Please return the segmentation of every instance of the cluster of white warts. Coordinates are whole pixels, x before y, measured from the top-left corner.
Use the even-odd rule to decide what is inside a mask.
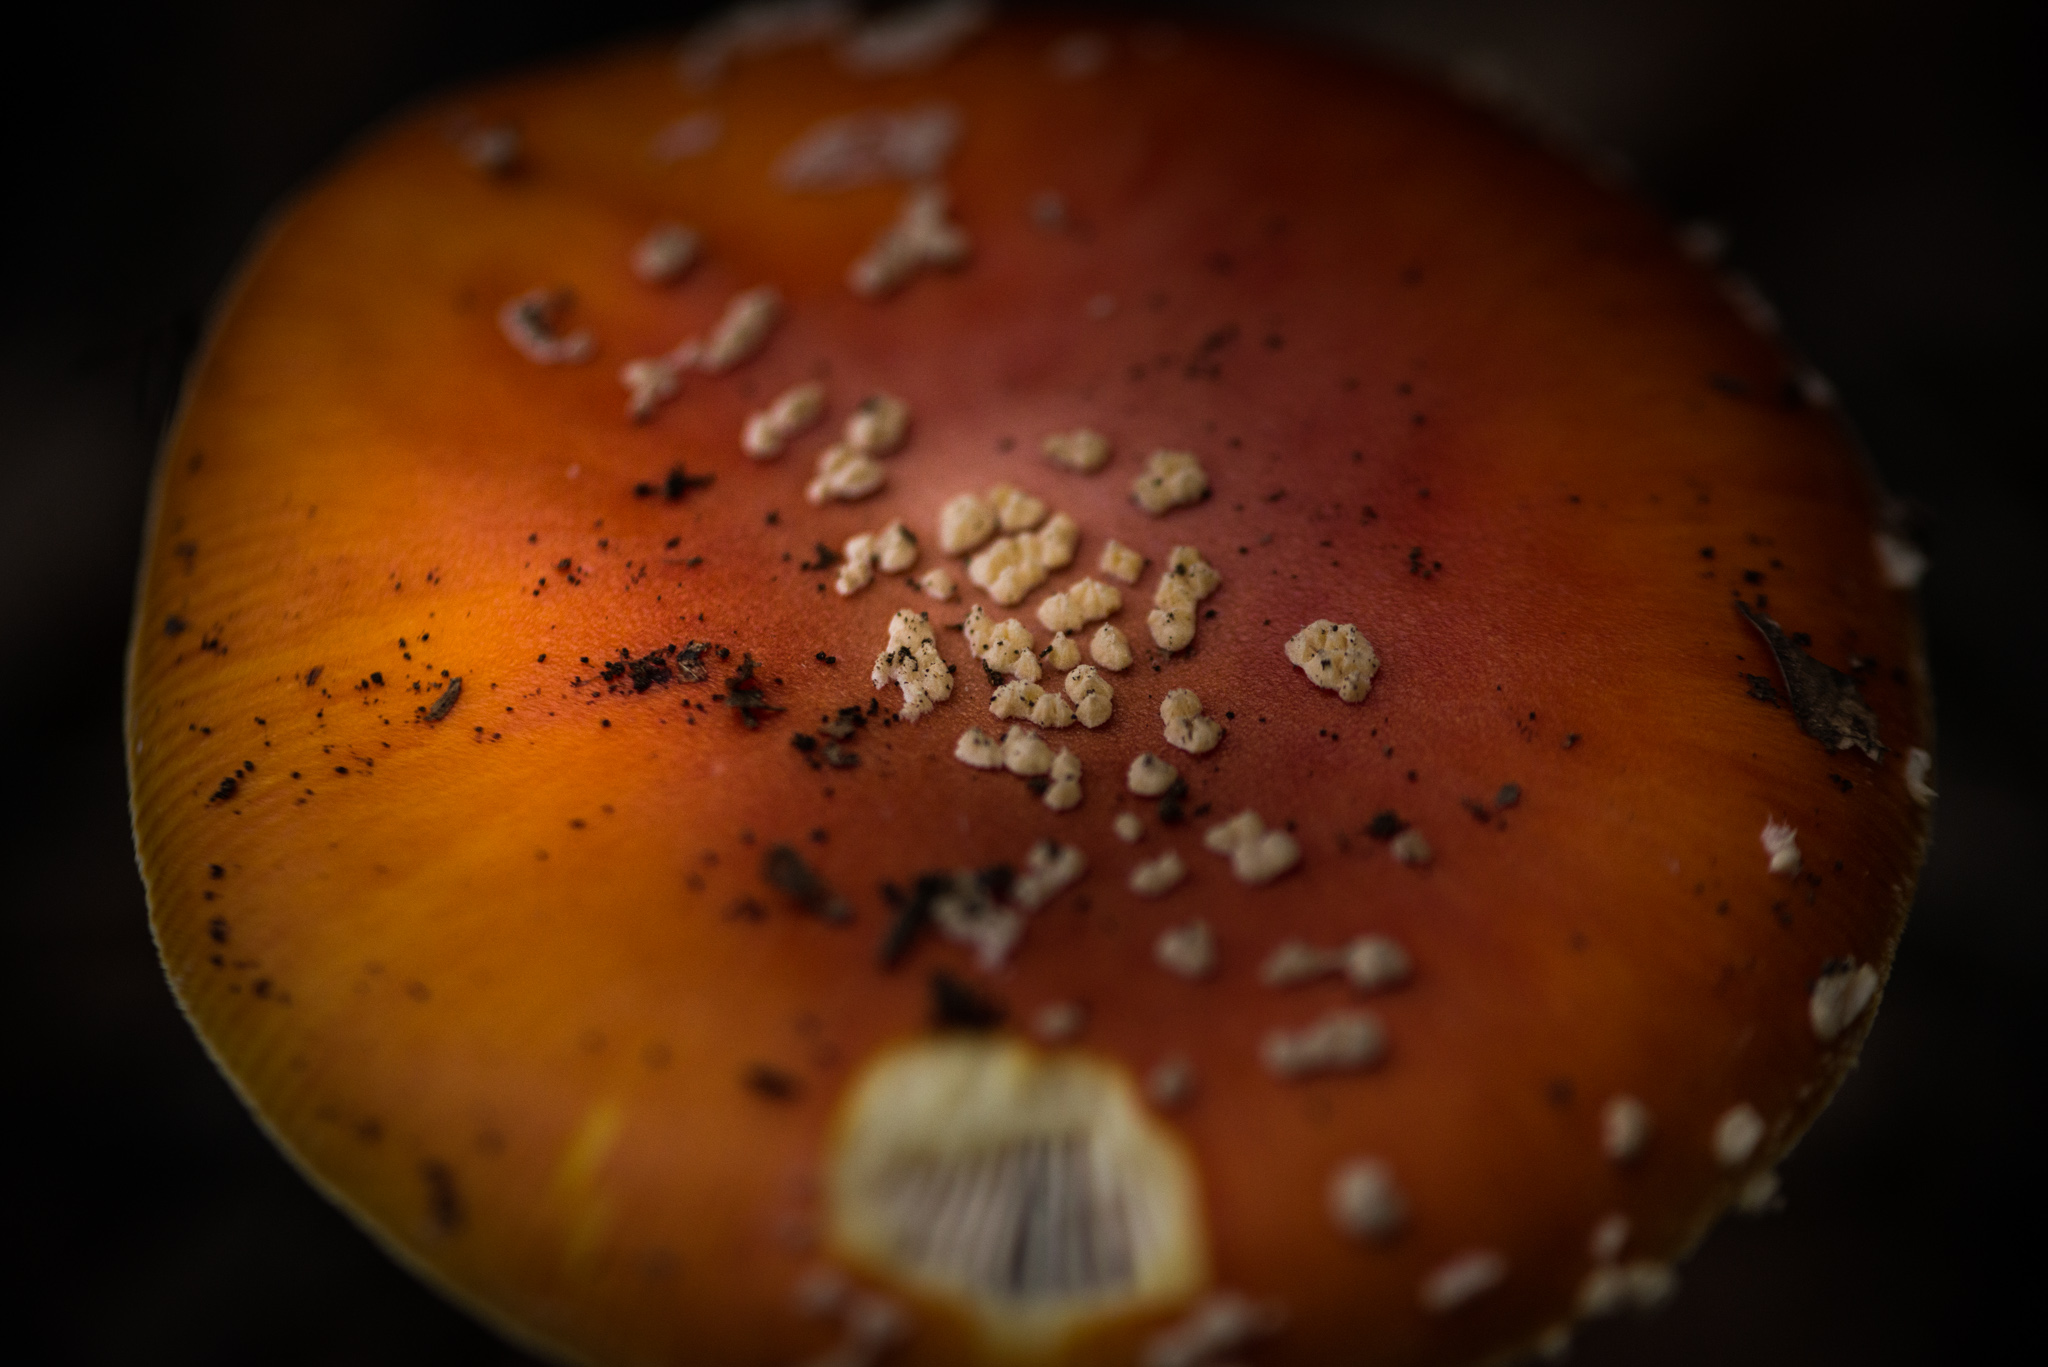
[[[805,175],[854,185],[891,176],[917,180],[894,220],[847,272],[849,287],[870,299],[889,296],[925,268],[956,268],[971,252],[943,186],[931,181],[957,137],[957,120],[941,107],[895,116],[858,116],[819,127],[783,163],[791,189]],[[978,659],[1011,680],[997,689],[991,712],[1052,728],[1108,722],[1115,692],[1099,670],[1122,671],[1134,660],[1126,637],[1106,620],[1123,606],[1118,589],[1091,577],[1046,598],[1036,615],[1055,637],[1043,654],[1017,619],[996,623],[976,605],[964,628]],[[967,575],[1001,605],[1012,606],[1073,559],[1079,528],[1024,491],[1000,485],[983,497],[963,493],[941,512],[940,547],[949,554],[974,554]],[[737,294],[706,334],[621,368],[629,417],[642,422],[678,392],[684,372],[725,373],[759,353],[784,312],[779,294],[764,285]],[[880,460],[904,444],[910,412],[899,398],[875,394],[859,405],[820,459],[805,496],[814,504],[864,498],[887,483]],[[1260,1048],[1267,1068],[1281,1079],[1373,1067],[1385,1053],[1385,1030],[1369,1011],[1335,1010],[1295,1030],[1271,1031]],[[1149,1342],[1144,1367],[1195,1367],[1277,1330],[1285,1317],[1276,1307],[1220,1291]],[[1286,940],[1270,953],[1259,976],[1276,989],[1339,974],[1361,993],[1400,987],[1412,972],[1407,952],[1386,936],[1367,935],[1330,950]],[[1620,1262],[1629,1224],[1618,1212],[1596,1224],[1590,1243],[1595,1266],[1581,1284],[1578,1311],[1588,1317],[1660,1304],[1676,1285],[1668,1264],[1646,1259]],[[1080,761],[1019,724],[998,740],[973,727],[958,738],[956,757],[973,767],[1049,779],[1042,798],[1055,811],[1080,803]],[[872,679],[900,687],[905,721],[922,717],[951,695],[952,670],[939,655],[928,615],[896,612]],[[1339,1163],[1327,1185],[1330,1220],[1353,1238],[1384,1241],[1405,1227],[1409,1203],[1384,1160],[1363,1156]],[[1313,682],[1352,703],[1364,698],[1381,662],[1356,626],[1318,619],[1286,642],[1285,656]],[[499,328],[521,354],[541,365],[582,363],[596,350],[590,332],[561,327],[573,300],[566,290],[533,290],[506,302]],[[1193,546],[1175,546],[1156,587],[1147,626],[1157,648],[1172,654],[1193,643],[1198,606],[1222,581]],[[1299,843],[1247,810],[1210,828],[1203,840],[1248,885],[1273,881],[1299,863]],[[1880,986],[1875,968],[1848,960],[1831,963],[1811,987],[1808,1018],[1817,1039],[1832,1044],[1865,1013]],[[741,446],[754,459],[773,459],[824,416],[823,385],[796,384],[746,421]],[[900,520],[848,540],[835,587],[844,596],[915,565],[919,543]],[[1190,452],[1156,451],[1132,485],[1132,501],[1155,517],[1207,497],[1207,474]],[[1472,1248],[1441,1263],[1422,1281],[1418,1300],[1430,1312],[1447,1312],[1499,1284],[1508,1267],[1497,1251]],[[682,279],[702,254],[696,230],[665,222],[633,248],[633,272],[656,286]],[[1635,1096],[1615,1095],[1602,1110],[1602,1148],[1615,1164],[1635,1162],[1654,1134],[1649,1109]],[[1218,952],[1209,925],[1199,920],[1163,931],[1154,952],[1166,970],[1196,980],[1215,972]],[[1763,1117],[1747,1102],[1730,1107],[1713,1125],[1709,1148],[1725,1170],[1749,1165],[1769,1133]],[[1222,731],[1190,689],[1173,689],[1159,709],[1168,743],[1195,755],[1215,747]],[[861,1358],[883,1352],[904,1334],[900,1311],[875,1297],[852,1305],[831,1297]],[[1111,455],[1108,441],[1086,429],[1046,437],[1042,450],[1055,465],[1079,473],[1099,472]],[[1793,827],[1770,818],[1760,835],[1770,874],[1797,877],[1803,864]],[[1175,850],[1135,866],[1128,883],[1139,895],[1163,896],[1187,874]],[[1126,784],[1138,796],[1161,796],[1178,777],[1172,765],[1146,752],[1131,761]],[[952,16],[978,6],[929,5],[938,18],[908,33],[910,42],[953,42],[980,22]],[[1132,586],[1147,563],[1139,552],[1111,540],[1099,560],[1102,573]],[[1162,1067],[1154,1095],[1183,1097],[1192,1085],[1192,1066],[1178,1057]],[[1078,1034],[1083,1017],[1057,1004],[1042,1014],[1047,1038]],[[1915,801],[1931,805],[1926,752],[1913,752],[1906,779]],[[1776,1191],[1768,1169],[1746,1183],[1738,1203],[1760,1208]],[[1077,850],[1038,871],[1062,888],[1080,875]],[[957,590],[950,573],[935,568],[918,585],[943,601]],[[1041,657],[1066,673],[1063,698],[1038,686]],[[1084,665],[1070,635],[1100,620]],[[1143,822],[1124,812],[1117,831],[1126,841],[1141,838]],[[890,70],[892,40],[883,38],[872,64]],[[486,171],[499,160],[464,149]]]

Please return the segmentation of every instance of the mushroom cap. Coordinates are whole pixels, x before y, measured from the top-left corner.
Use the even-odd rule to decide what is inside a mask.
[[[827,42],[734,61],[708,93],[681,86],[671,47],[640,46],[474,88],[383,129],[274,221],[223,307],[163,451],[131,655],[128,731],[137,848],[167,975],[196,1029],[278,1143],[398,1256],[509,1333],[586,1362],[804,1360],[843,1331],[792,1306],[792,1288],[823,1261],[907,1309],[898,1362],[1126,1362],[1214,1291],[1285,1311],[1263,1362],[1313,1362],[1363,1342],[1378,1362],[1459,1363],[1529,1342],[1573,1313],[1598,1221],[1625,1212],[1630,1258],[1673,1259],[1799,1138],[1853,1061],[1875,1009],[1840,970],[1888,972],[1929,827],[1905,775],[1930,726],[1913,606],[1874,555],[1875,491],[1839,419],[1799,399],[1796,361],[1742,318],[1654,215],[1566,161],[1407,77],[1237,33],[1108,30],[1091,74],[1059,26],[1007,20],[915,74],[857,75]],[[1166,1294],[1103,1304],[1034,1337],[844,1237],[833,1180],[872,1092],[927,1045],[957,1061],[965,1039],[1032,1077],[1097,1088],[1165,1166],[1194,1173],[1201,1245]],[[956,623],[975,602],[1034,630],[1036,602],[1088,575],[1111,538],[1151,560],[1114,622],[1135,649],[1106,724],[1047,735],[1083,765],[1081,805],[1053,812],[1018,777],[955,762],[963,729],[1004,730]],[[845,276],[903,208],[902,180],[796,193],[776,180],[778,157],[823,119],[941,103],[958,114],[959,145],[941,175],[972,258],[869,299]],[[883,968],[884,883],[1010,864],[1045,837],[1084,853],[1090,873],[1036,912],[1000,968],[935,935]],[[1340,972],[1280,990],[1258,968],[1283,939],[1334,948],[1371,932],[1406,948],[1413,981],[1371,999],[1386,1055],[1372,1071],[1275,1077],[1262,1042],[1360,1003]],[[990,603],[936,539],[942,505],[1007,482],[1075,520],[1079,556],[1014,608]],[[760,353],[722,373],[691,372],[643,424],[625,418],[618,367],[705,335],[734,296],[767,283],[784,309]],[[905,400],[910,437],[865,501],[807,505],[813,460],[869,394]],[[928,613],[955,689],[923,720],[899,723],[867,672],[900,609]],[[815,553],[900,517],[964,599],[937,603],[894,573],[843,599]],[[1145,596],[1177,545],[1196,546],[1221,575],[1187,651],[1151,649]],[[499,308],[536,288],[573,291],[560,325],[595,339],[588,363],[538,365],[501,334]],[[1355,704],[1288,661],[1286,643],[1314,622],[1356,625],[1380,666]],[[1330,1219],[1332,1176],[1363,1157],[1396,1175],[1406,1222],[1393,1238],[1358,1240]],[[1298,843],[1299,863],[1252,887],[1201,836],[1244,809]],[[811,379],[829,391],[827,421],[769,462],[740,449],[747,417]],[[1129,495],[1153,450],[1195,452],[1207,498],[1151,517]],[[634,245],[666,220],[701,232],[702,261],[667,285],[635,277]],[[931,1034],[932,969],[1006,1010],[992,1030]],[[1225,733],[1201,755],[1162,745],[1159,702],[1191,688]],[[1169,757],[1189,787],[1178,826],[1122,782],[1140,750]],[[1154,961],[1160,934],[1200,919],[1213,935],[1214,971],[1183,976]],[[649,155],[666,124],[711,109],[723,134],[687,161]],[[1113,442],[1098,474],[1048,462],[1041,439],[1085,427]],[[518,167],[478,170],[450,129],[517,127]],[[1611,1098],[1636,1098],[1652,1124],[1630,1162],[1602,1149]],[[863,710],[835,768],[790,743],[849,706]],[[1156,900],[1129,889],[1128,870],[1175,848],[1188,876]],[[851,912],[790,897],[786,846]],[[1034,1014],[1084,1004],[1078,1037],[1031,1043]],[[1450,1310],[1423,1303],[1446,1269],[1489,1286]],[[1842,708],[1860,696],[1883,748],[1845,749]],[[1767,820],[1796,829],[1796,872],[1758,844]],[[1387,811],[1425,838],[1427,862],[1396,859]],[[1175,1060],[1194,1087],[1147,1100],[1145,1078]],[[768,711],[729,705],[746,656]],[[1124,810],[1148,828],[1134,847],[1111,829]]]

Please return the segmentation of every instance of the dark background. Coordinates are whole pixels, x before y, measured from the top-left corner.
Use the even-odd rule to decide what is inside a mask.
[[[1887,482],[1921,509],[1935,566],[1922,591],[1940,708],[1938,837],[1880,1020],[1859,1070],[1786,1167],[1788,1209],[1721,1227],[1685,1269],[1686,1290],[1655,1319],[1594,1327],[1574,1355],[1582,1363],[1880,1364],[1972,1361],[2041,1337],[2028,1304],[2042,1293],[2043,965],[2048,962],[2048,732],[2040,587],[2048,352],[2043,329],[2046,6],[1973,0],[1676,0],[1672,3],[1422,0],[1350,5],[1279,2],[1219,7],[1372,42],[1412,60],[1488,71],[1628,158],[1643,192],[1680,219],[1709,214],[1732,230],[1734,261],[1770,291],[1797,342],[1832,376]],[[19,1257],[0,1351],[12,1360],[59,1363],[473,1364],[526,1362],[410,1280],[284,1164],[242,1110],[179,1017],[156,966],[129,843],[119,727],[121,661],[152,453],[204,313],[264,214],[395,106],[447,82],[685,20],[702,7],[590,3],[531,14],[481,2],[205,3],[164,10],[44,6],[40,37],[9,36],[0,369],[0,703],[20,807],[0,828],[7,902],[0,922],[10,1242]]]

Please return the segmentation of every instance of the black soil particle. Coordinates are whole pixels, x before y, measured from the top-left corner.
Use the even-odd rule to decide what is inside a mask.
[[[787,895],[803,909],[829,922],[844,922],[851,918],[850,908],[789,844],[777,844],[769,849],[763,857],[762,876],[768,884]]]
[[[1768,644],[1779,667],[1790,704],[1800,729],[1833,752],[1855,748],[1872,760],[1878,760],[1885,749],[1877,734],[1877,717],[1862,698],[1854,677],[1814,659],[1795,638],[1789,638],[1777,622],[1738,599],[1735,607]]]
[[[761,714],[779,713],[783,708],[769,703],[756,678],[756,663],[750,654],[745,654],[737,672],[726,679],[726,692],[713,700],[723,701],[749,729],[757,728],[762,720]]]
[[[837,713],[821,718],[820,733],[834,740],[844,741],[851,738],[856,731],[867,724],[867,715],[859,704],[839,708]]]
[[[211,796],[210,801],[218,803],[228,801],[236,795],[239,787],[239,779],[232,774],[223,778],[218,787]]]
[[[759,1096],[772,1101],[785,1102],[795,1099],[800,1089],[799,1082],[792,1074],[764,1063],[751,1064],[743,1076],[744,1085]]]
[[[1006,1012],[1002,1005],[978,993],[949,973],[941,970],[933,972],[929,982],[930,1002],[930,1023],[934,1029],[984,1031],[995,1029],[1005,1020]]]
[[[899,964],[933,921],[935,905],[947,894],[990,908],[1007,897],[1015,876],[1010,866],[996,865],[978,870],[928,871],[916,875],[908,892],[893,882],[882,884],[881,893],[894,914],[878,950],[878,962],[886,969]]]
[[[710,676],[702,661],[703,656],[715,648],[709,643],[692,641],[681,648],[672,643],[636,657],[628,647],[620,647],[618,657],[601,665],[600,676],[612,693],[644,693],[655,687],[673,682],[702,682]]]
[[[673,503],[682,501],[691,490],[710,486],[716,480],[714,475],[689,475],[681,465],[674,467],[659,485],[649,482],[642,482],[634,486],[635,497],[650,498],[658,494],[667,501]]]
[[[442,1161],[430,1159],[422,1163],[420,1171],[425,1188],[428,1214],[436,1228],[444,1233],[451,1233],[463,1224],[464,1210],[452,1167]]]
[[[1164,824],[1171,825],[1180,824],[1185,818],[1184,805],[1189,793],[1185,780],[1177,777],[1161,796],[1158,811],[1159,818]]]
[[[425,719],[429,722],[438,722],[446,718],[452,711],[461,697],[463,686],[463,679],[459,676],[450,680],[442,694],[425,713]]]
[[[1382,841],[1390,841],[1407,828],[1408,823],[1401,819],[1395,811],[1388,809],[1376,814],[1366,828],[1366,833],[1373,838]]]

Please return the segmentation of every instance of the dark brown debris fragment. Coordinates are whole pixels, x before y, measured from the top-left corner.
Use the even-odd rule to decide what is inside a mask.
[[[997,1028],[1007,1016],[1003,1005],[978,993],[949,973],[938,969],[930,978],[930,1021],[933,1029],[983,1031]]]
[[[1163,824],[1176,825],[1185,819],[1185,803],[1189,793],[1185,779],[1177,777],[1161,796],[1157,810],[1159,818]]]
[[[1878,737],[1876,716],[1862,698],[1854,677],[1814,659],[1796,638],[1790,638],[1773,619],[1738,599],[1735,607],[1768,644],[1779,667],[1789,704],[1802,731],[1819,741],[1831,752],[1855,748],[1872,760],[1878,760],[1886,748]]]
[[[1001,864],[978,870],[934,871],[917,874],[908,893],[893,883],[885,883],[880,891],[895,914],[879,948],[878,959],[883,968],[895,967],[905,957],[926,928],[932,924],[937,905],[943,897],[956,899],[970,911],[988,912],[1007,896],[1014,879],[1013,869]]]
[[[845,922],[851,918],[851,909],[789,844],[776,844],[763,856],[762,875],[765,881],[797,902],[801,908],[829,922]]]
[[[744,724],[750,729],[758,728],[762,713],[777,713],[784,709],[768,702],[755,676],[757,666],[750,654],[745,654],[737,672],[726,680],[726,693],[714,696],[714,701],[721,701],[734,710]]]
[[[463,680],[460,676],[451,679],[440,696],[431,707],[425,710],[425,719],[429,722],[439,722],[447,717],[460,699],[463,687]]]
[[[1390,841],[1409,826],[1395,811],[1388,809],[1376,814],[1366,828],[1366,833],[1373,838],[1382,841]]]
[[[748,1067],[743,1077],[744,1085],[759,1096],[772,1101],[785,1102],[795,1099],[800,1089],[798,1079],[790,1073],[767,1064],[757,1062]]]
[[[443,1233],[452,1233],[463,1224],[464,1210],[452,1168],[441,1160],[428,1159],[421,1164],[420,1173],[425,1186],[428,1213],[436,1228]]]
[[[634,496],[641,498],[651,498],[658,494],[671,503],[680,502],[691,490],[710,486],[716,480],[714,475],[688,475],[683,466],[679,465],[672,469],[661,484],[642,482],[635,485]]]
[[[865,726],[867,715],[858,704],[838,709],[836,714],[821,719],[820,733],[834,740],[846,740],[852,737],[856,730]]]

